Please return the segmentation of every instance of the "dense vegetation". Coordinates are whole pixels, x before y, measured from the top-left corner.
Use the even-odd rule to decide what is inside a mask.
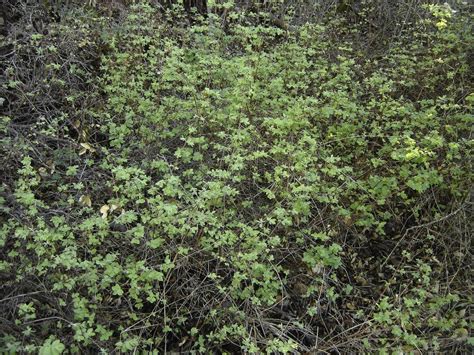
[[[137,1],[43,2],[7,1],[1,47],[0,145],[0,351],[49,354],[141,351],[216,353],[389,352],[468,352],[473,343],[473,285],[469,267],[472,260],[472,129],[474,113],[472,12],[468,3],[452,1],[451,5],[421,1],[196,1]]]

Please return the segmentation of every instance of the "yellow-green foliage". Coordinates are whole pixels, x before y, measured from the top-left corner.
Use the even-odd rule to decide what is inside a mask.
[[[223,26],[222,18],[212,13],[187,25],[183,12],[142,3],[132,6],[118,25],[108,18],[88,23],[85,15],[62,20],[65,27],[76,25],[84,35],[73,39],[86,61],[91,50],[101,62],[84,66],[66,56],[67,48],[50,49],[59,25],[51,24],[52,31],[14,42],[14,49],[35,51],[31,58],[49,58],[41,63],[47,85],[59,85],[66,99],[48,110],[58,110],[53,118],[37,119],[29,130],[18,132],[20,106],[1,118],[2,150],[9,153],[13,170],[0,188],[1,303],[2,319],[0,347],[3,351],[57,353],[156,351],[288,353],[307,351],[436,351],[468,346],[470,326],[465,312],[473,302],[464,265],[470,258],[467,204],[472,183],[472,82],[468,56],[473,44],[469,17],[443,6],[419,7],[420,20],[404,29],[388,46],[366,51],[361,44],[365,26],[350,24],[336,12],[321,24],[303,24],[286,29],[246,21],[246,13],[230,12],[230,22]],[[13,96],[26,90],[28,78],[22,80],[13,61],[7,64],[11,79],[4,87]],[[77,75],[79,86],[66,75]],[[89,73],[96,64],[99,76]]]

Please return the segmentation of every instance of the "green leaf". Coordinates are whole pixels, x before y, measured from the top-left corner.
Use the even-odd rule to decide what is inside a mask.
[[[53,337],[48,338],[39,350],[39,355],[57,355],[61,354],[65,350],[65,346],[58,340]]]
[[[120,285],[117,284],[112,287],[112,293],[117,296],[122,296],[124,293]]]

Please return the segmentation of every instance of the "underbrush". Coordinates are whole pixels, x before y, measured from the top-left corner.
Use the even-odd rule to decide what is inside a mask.
[[[70,7],[57,22],[35,24],[33,17],[22,16],[5,41],[5,80],[2,86],[0,220],[0,269],[1,351],[59,353],[155,351],[251,353],[467,351],[472,344],[472,285],[468,266],[472,258],[472,131],[474,96],[472,85],[472,14],[460,3],[456,11],[445,5],[416,5],[417,16],[388,41],[371,46],[365,41],[373,24],[368,11],[363,22],[335,9],[319,22],[282,26],[226,5],[203,16],[196,13],[191,18],[178,6],[166,8],[144,2],[131,6],[113,18],[90,7]]]

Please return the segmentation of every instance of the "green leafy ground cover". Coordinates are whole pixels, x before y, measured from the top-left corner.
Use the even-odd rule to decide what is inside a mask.
[[[472,282],[468,267],[472,257],[472,131],[474,96],[472,82],[472,16],[467,5],[458,4],[456,12],[444,5],[414,3],[415,19],[398,28],[396,35],[368,44],[374,4],[367,1],[356,19],[334,8],[322,21],[275,26],[267,13],[209,1],[208,16],[185,13],[180,6],[164,7],[144,2],[128,6],[117,13],[104,11],[94,2],[88,6],[68,6],[59,20],[43,23],[31,16],[20,16],[4,40],[1,131],[0,242],[0,350],[9,352],[59,353],[156,351],[163,352],[231,353],[467,351],[472,344]]]

